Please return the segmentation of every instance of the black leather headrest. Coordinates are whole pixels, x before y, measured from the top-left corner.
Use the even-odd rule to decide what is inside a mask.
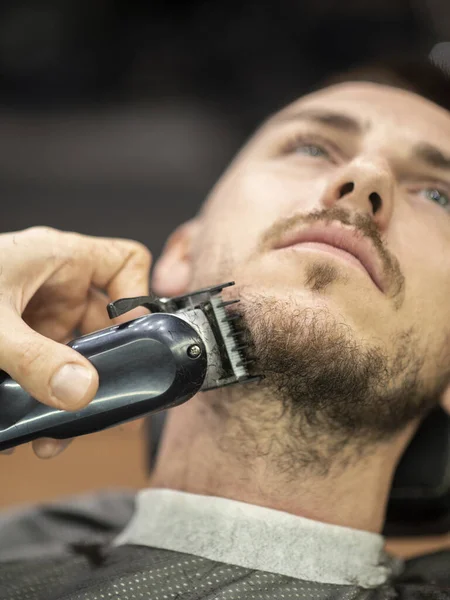
[[[389,500],[384,535],[398,536],[435,534],[450,532],[450,417],[442,408],[437,408],[424,420],[405,452],[396,470]]]

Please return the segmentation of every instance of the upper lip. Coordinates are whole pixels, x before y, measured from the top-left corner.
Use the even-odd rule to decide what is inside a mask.
[[[356,257],[368,273],[377,287],[384,293],[386,287],[380,262],[375,248],[371,241],[366,237],[362,237],[356,230],[350,227],[333,223],[328,225],[316,224],[288,233],[275,248],[285,248],[297,244],[305,242],[315,242],[324,243],[343,250]]]

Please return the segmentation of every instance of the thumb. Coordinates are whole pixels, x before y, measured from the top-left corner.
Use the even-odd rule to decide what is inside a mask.
[[[0,368],[5,371],[36,400],[53,407],[66,410],[77,410],[88,404],[93,398],[98,388],[98,373],[90,362],[79,353],[67,346],[46,338],[28,327],[16,312],[3,310],[0,319]]]

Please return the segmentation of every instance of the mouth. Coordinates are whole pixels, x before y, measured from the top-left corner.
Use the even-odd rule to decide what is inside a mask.
[[[316,251],[326,252],[341,260],[345,261],[362,271],[371,278],[376,287],[385,295],[387,288],[380,261],[376,251],[370,240],[361,236],[352,228],[333,223],[329,225],[318,224],[288,233],[274,249],[292,249],[296,251]]]

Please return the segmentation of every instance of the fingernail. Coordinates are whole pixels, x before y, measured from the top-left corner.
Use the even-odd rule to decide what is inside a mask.
[[[14,448],[12,448],[2,451],[0,451],[0,455],[10,455],[14,453]]]
[[[41,439],[36,441],[33,445],[34,452],[39,458],[44,459],[48,459],[53,458],[60,454],[64,450],[65,450],[72,440],[71,439],[65,440]]]
[[[92,382],[92,375],[91,371],[82,366],[73,363],[69,363],[60,368],[54,375],[51,381],[51,388],[53,394],[61,404],[69,408],[81,403],[87,392]]]

